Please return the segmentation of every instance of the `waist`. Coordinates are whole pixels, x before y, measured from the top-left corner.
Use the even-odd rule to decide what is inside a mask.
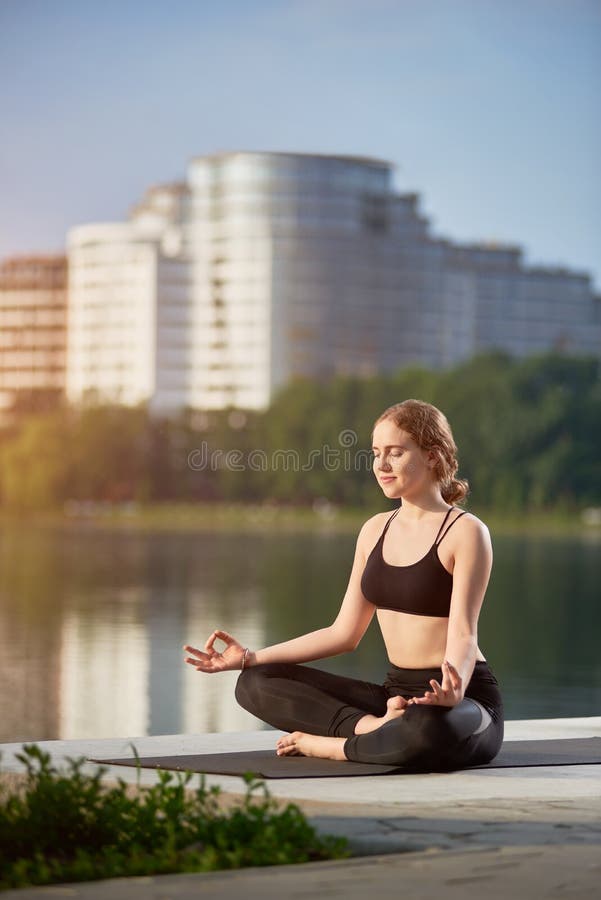
[[[410,692],[421,687],[431,690],[430,679],[434,679],[441,683],[443,675],[441,667],[415,668],[400,667],[390,662],[390,667],[383,686],[394,688],[398,690]],[[483,660],[477,660],[469,684],[472,685],[476,683],[496,684],[498,683],[487,661]]]

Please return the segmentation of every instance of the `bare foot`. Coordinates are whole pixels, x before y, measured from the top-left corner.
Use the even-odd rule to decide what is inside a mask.
[[[400,717],[405,713],[407,707],[412,702],[406,700],[400,696],[393,696],[387,700],[387,711],[382,717],[378,717],[371,715],[367,715],[358,721],[355,727],[355,734],[364,734],[375,730],[387,722]]]
[[[347,760],[343,749],[346,738],[318,736],[297,731],[284,736],[277,741],[276,750],[278,756],[302,755],[312,757],[340,760]]]

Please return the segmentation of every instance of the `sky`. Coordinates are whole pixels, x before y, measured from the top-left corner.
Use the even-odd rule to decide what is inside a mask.
[[[88,222],[121,221],[149,185],[183,179],[191,157],[227,150],[265,150],[374,156],[394,163],[396,190],[420,193],[422,213],[430,217],[433,235],[459,241],[492,241],[522,245],[527,264],[567,267],[590,274],[601,291],[601,0],[211,0],[0,0],[0,256],[63,250],[68,228]]]

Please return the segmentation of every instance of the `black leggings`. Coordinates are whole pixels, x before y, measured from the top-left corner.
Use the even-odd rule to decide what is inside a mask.
[[[406,669],[393,666],[383,685],[340,676],[302,665],[280,663],[264,664],[246,669],[240,674],[236,687],[236,698],[241,706],[260,719],[281,730],[290,732],[297,730],[312,734],[345,737],[344,752],[348,759],[359,762],[395,765],[414,771],[443,771],[488,763],[498,754],[503,740],[503,705],[498,683],[487,662],[478,661],[461,702],[453,707],[410,704],[403,715],[366,734],[355,735],[354,730],[358,720],[368,713],[381,718],[386,712],[388,699],[393,696],[414,697],[431,690],[430,679],[442,680],[441,668]]]

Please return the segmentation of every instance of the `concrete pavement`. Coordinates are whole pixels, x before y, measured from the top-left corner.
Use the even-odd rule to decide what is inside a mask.
[[[464,772],[343,778],[269,780],[268,787],[272,796],[297,802],[321,832],[345,835],[358,858],[346,861],[196,875],[176,875],[4,892],[3,898],[77,897],[92,900],[110,895],[111,900],[186,898],[210,893],[214,897],[308,897],[325,893],[353,898],[374,891],[381,897],[397,897],[401,891],[411,898],[430,898],[444,890],[446,898],[464,898],[472,888],[486,892],[487,898],[601,897],[601,765],[595,765],[558,766],[468,770]],[[132,741],[141,755],[214,752],[273,747],[279,731],[208,735],[177,735],[120,740],[39,742],[58,765],[66,756],[130,756]],[[588,718],[506,722],[506,740],[601,736],[601,717]],[[15,757],[22,744],[2,745],[2,770],[18,772],[22,767]],[[208,775],[207,784],[219,784],[226,793],[242,791],[241,778]],[[114,766],[109,773],[135,782],[136,770]],[[143,770],[142,783],[153,783],[158,775],[154,770]]]
[[[220,900],[313,900],[322,897],[339,897],[345,900],[364,900],[368,897],[420,900],[459,900],[485,896],[487,900],[556,900],[561,897],[573,900],[596,900],[601,880],[601,864],[598,853],[592,855],[590,847],[551,847],[523,846],[518,848],[449,852],[430,851],[363,858],[350,861],[339,861],[243,870],[221,873],[171,875],[147,878],[117,879],[92,883],[10,891],[2,894],[3,900],[135,900],[193,900],[204,897]]]

